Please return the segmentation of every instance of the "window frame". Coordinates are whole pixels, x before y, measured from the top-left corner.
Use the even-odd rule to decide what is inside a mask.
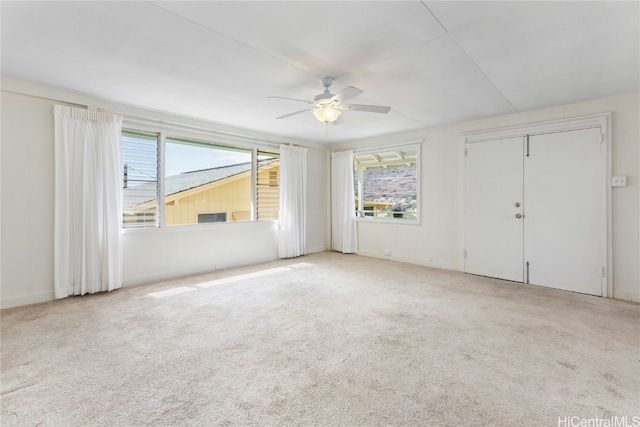
[[[163,186],[161,194],[162,206],[162,226],[171,228],[185,226],[199,226],[203,224],[212,224],[210,223],[198,223],[198,214],[196,211],[195,222],[180,224],[167,224],[166,219],[166,201],[167,195],[165,194],[166,176],[165,170],[167,163],[167,144],[190,144],[202,148],[216,150],[223,150],[245,152],[250,155],[250,159],[247,163],[251,164],[249,207],[250,215],[249,220],[235,221],[211,222],[221,224],[221,223],[250,222],[255,221],[255,217],[254,206],[258,199],[254,194],[255,191],[253,186],[254,164],[255,151],[254,147],[248,147],[235,144],[220,143],[216,141],[204,139],[201,137],[188,137],[176,136],[174,132],[171,134],[167,133],[163,139],[163,157],[161,160],[163,168],[162,182]],[[228,218],[234,215],[227,215]]]
[[[211,130],[195,128],[178,125],[168,125],[140,120],[124,118],[121,132],[138,133],[152,133],[158,135],[158,205],[157,209],[158,222],[155,226],[126,228],[121,221],[121,231],[126,233],[135,232],[150,232],[150,230],[174,230],[194,228],[229,227],[251,224],[277,222],[277,219],[262,219],[258,220],[257,215],[258,196],[257,191],[257,175],[258,167],[257,163],[258,151],[266,151],[280,154],[279,144],[260,141],[234,135],[226,136]],[[198,143],[211,145],[215,147],[227,147],[231,149],[238,149],[251,150],[251,195],[250,199],[251,219],[246,221],[236,221],[167,225],[165,223],[165,175],[166,153],[166,139],[178,139],[191,140]]]
[[[411,150],[416,149],[416,155],[415,164],[416,170],[416,218],[405,218],[383,217],[366,216],[366,212],[361,216],[356,202],[356,222],[385,223],[403,225],[421,225],[422,220],[421,174],[422,165],[421,150],[422,142],[413,142],[395,145],[383,146],[360,150],[354,150],[354,165],[353,169],[355,175],[357,171],[355,160],[356,156],[379,153],[385,153],[393,151]],[[361,198],[363,191],[363,186],[360,182],[354,189],[354,196]]]

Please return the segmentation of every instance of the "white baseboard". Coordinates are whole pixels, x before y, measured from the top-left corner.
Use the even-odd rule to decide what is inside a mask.
[[[322,252],[329,250],[327,247],[323,246],[321,247],[307,248],[307,254],[317,253]]]
[[[437,268],[456,271],[464,271],[457,265],[452,263],[436,262],[428,262],[417,258],[398,256],[386,256],[380,253],[363,251],[359,251],[358,254],[364,256],[395,261],[403,262]],[[640,292],[623,289],[614,289],[613,294],[613,299],[625,300],[635,302],[640,302]]]
[[[640,302],[640,293],[639,291],[635,291],[619,289],[614,289],[613,292],[613,298],[623,300],[636,302]]]
[[[42,292],[35,294],[28,295],[16,297],[12,297],[6,298],[0,295],[0,308],[4,309],[9,308],[34,304],[52,301],[54,300],[54,291],[52,290],[46,292]]]
[[[435,262],[430,261],[426,261],[420,258],[413,257],[390,255],[392,256],[386,256],[382,254],[374,252],[362,251],[357,251],[358,255],[401,262],[435,268],[457,271],[461,271],[458,265],[454,263],[444,262],[435,261]]]
[[[241,261],[199,266],[183,269],[173,271],[141,276],[130,277],[123,280],[123,287],[132,287],[161,281],[170,280],[193,275],[210,273],[219,270],[263,263],[277,259],[278,257],[268,256],[245,259]]]
[[[277,256],[261,256],[263,257],[258,257],[251,259],[243,260],[239,262],[233,262],[221,264],[216,264],[216,270],[226,269],[245,266],[259,264],[279,259]]]
[[[197,267],[173,272],[142,276],[129,278],[123,283],[123,287],[129,287],[146,284],[158,281],[169,280],[196,274],[202,274],[211,272],[222,269],[230,268],[263,263],[277,259],[274,257],[261,257],[256,259],[246,260],[240,262]],[[0,295],[0,308],[3,309],[34,304],[52,301],[54,300],[54,290],[42,292],[36,294],[13,297],[4,297]],[[426,262],[420,259],[410,257],[394,256],[385,256],[381,254],[372,252],[359,251],[358,255],[381,259],[403,262],[437,268],[456,271],[461,271],[456,265],[448,263]],[[613,298],[616,299],[636,302],[640,302],[640,292],[622,289],[614,289]],[[322,247],[308,249],[308,253],[315,253],[325,251],[329,249]]]

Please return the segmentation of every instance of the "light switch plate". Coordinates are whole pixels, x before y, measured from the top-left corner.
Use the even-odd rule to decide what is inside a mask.
[[[612,176],[611,181],[611,186],[614,187],[623,187],[627,185],[627,176]]]

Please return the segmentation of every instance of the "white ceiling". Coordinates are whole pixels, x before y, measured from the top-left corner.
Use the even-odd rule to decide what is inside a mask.
[[[1,6],[1,75],[85,93],[116,102],[203,119],[221,124],[295,138],[331,143],[417,128],[535,109],[595,98],[640,91],[640,2],[546,2],[296,1],[205,1],[55,2],[2,1]],[[278,121],[275,117],[304,108],[304,104],[266,98],[270,95],[309,99],[321,92],[320,77],[336,77],[333,93],[353,84],[365,92],[348,102],[392,106],[389,115],[351,111],[343,112],[344,124],[329,127],[329,134],[310,112]]]

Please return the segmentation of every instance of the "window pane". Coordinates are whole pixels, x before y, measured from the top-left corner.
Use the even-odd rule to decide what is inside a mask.
[[[194,224],[214,219],[218,222],[245,221],[251,220],[251,161],[252,155],[250,149],[220,146],[197,141],[173,138],[167,138],[165,144],[165,225]],[[216,214],[213,216],[204,216],[200,218],[200,214]]]
[[[409,219],[417,219],[417,147],[413,146],[389,151],[374,152],[355,155],[354,170],[356,208],[360,217]]]
[[[279,190],[279,154],[259,150],[257,164],[258,171],[257,178],[257,220],[278,219]]]
[[[157,227],[159,223],[157,210],[158,190],[158,134],[152,134],[123,131],[122,138],[123,178],[123,228]]]
[[[227,216],[226,212],[222,212],[218,213],[198,213],[198,223],[224,222],[228,221],[227,220]]]

